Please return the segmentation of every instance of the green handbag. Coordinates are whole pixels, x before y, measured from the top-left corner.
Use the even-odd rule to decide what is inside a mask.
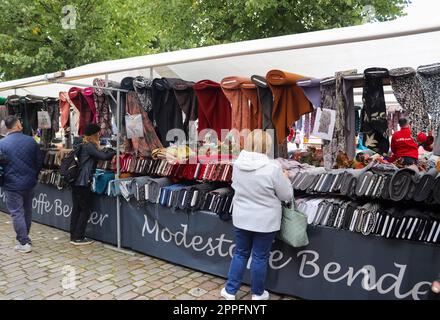
[[[294,247],[300,247],[307,246],[309,242],[307,234],[307,217],[304,213],[297,211],[295,203],[293,196],[290,206],[283,205],[282,219],[280,231],[278,234],[278,238],[284,242]]]

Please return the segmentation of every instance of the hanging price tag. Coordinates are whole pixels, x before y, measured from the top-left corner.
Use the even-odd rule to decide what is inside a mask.
[[[50,129],[51,127],[51,119],[48,112],[46,111],[39,111],[37,112],[38,122],[38,128],[43,129]]]
[[[126,115],[125,118],[126,124],[127,138],[130,139],[135,138],[139,138],[144,136],[143,129],[142,117],[141,114],[137,114],[139,115]]]
[[[322,139],[331,141],[333,138],[333,132],[335,127],[336,117],[336,110],[317,108],[317,114],[315,119],[314,130],[312,135],[318,137]]]

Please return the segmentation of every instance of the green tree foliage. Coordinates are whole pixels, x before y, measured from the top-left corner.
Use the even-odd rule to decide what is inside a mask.
[[[290,34],[360,24],[364,18],[366,5],[370,5],[375,11],[372,18],[379,21],[389,20],[401,15],[403,9],[409,1],[403,0],[165,0],[0,0],[0,9],[2,16],[0,23],[0,80],[12,79],[62,70],[97,61],[121,58],[157,52]],[[61,21],[63,17],[62,8],[66,5],[73,5],[76,9],[76,20],[75,29],[63,29]]]
[[[404,9],[410,2],[406,0],[178,0],[170,1],[152,0],[154,5],[149,6],[149,18],[158,29],[157,46],[162,50],[170,50],[262,38],[347,26],[358,25],[367,20],[383,21],[390,20],[402,15]]]
[[[121,58],[143,54],[152,50],[148,48],[153,36],[153,31],[145,19],[139,19],[138,15],[146,15],[136,5],[136,1],[94,0],[1,0],[0,5],[0,11],[2,15],[0,22],[0,75],[5,79],[12,79],[58,71],[97,61]],[[62,9],[66,5],[73,5],[76,9],[75,29],[66,29],[62,27],[63,14]]]

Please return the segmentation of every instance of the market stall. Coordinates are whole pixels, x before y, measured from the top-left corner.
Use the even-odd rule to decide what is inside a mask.
[[[37,137],[44,153],[44,168],[40,174],[33,203],[35,221],[67,230],[71,211],[71,192],[59,173],[60,163],[89,122],[100,124],[103,147],[117,150],[118,154],[112,161],[99,162],[93,177],[93,212],[87,233],[92,238],[220,276],[226,276],[233,250],[233,229],[231,221],[233,190],[230,186],[233,162],[242,147],[242,137],[223,133],[222,129],[252,130],[256,129],[271,130],[276,146],[274,154],[289,176],[296,192],[297,206],[308,215],[310,246],[295,249],[277,240],[271,253],[268,289],[309,299],[423,299],[440,268],[440,218],[434,207],[440,202],[440,178],[436,151],[422,159],[419,167],[407,168],[388,162],[390,133],[397,129],[393,120],[398,112],[403,112],[413,121],[415,130],[430,131],[438,137],[438,94],[440,64],[423,65],[436,62],[440,35],[440,25],[427,23],[420,28],[394,23],[361,26],[234,44],[97,63],[50,75],[0,83],[0,94],[7,96],[0,111],[18,116],[24,123],[25,133]],[[307,138],[317,134],[323,141],[323,145],[288,158],[286,139],[295,123]],[[336,57],[329,62],[313,60],[317,53]],[[356,108],[358,92],[363,98],[362,108]],[[408,44],[413,38],[421,42],[422,47]],[[291,73],[291,61],[298,61],[298,67]],[[184,136],[168,134],[177,129]],[[0,209],[6,211],[3,194]],[[413,91],[404,90],[409,81]],[[388,68],[370,68],[379,64]],[[40,91],[44,96],[29,95]],[[202,67],[211,62],[211,68]]]

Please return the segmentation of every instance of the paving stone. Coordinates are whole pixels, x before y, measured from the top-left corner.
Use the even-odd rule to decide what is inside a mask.
[[[144,295],[147,297],[152,298],[153,298],[158,295],[162,293],[163,293],[163,291],[159,289],[155,289],[155,290],[150,291]]]
[[[188,294],[181,294],[183,295],[176,296],[176,300],[195,300],[195,297],[192,296]]]
[[[135,287],[131,285],[127,285],[129,286],[125,286],[116,290],[112,291],[112,294],[116,296],[121,295],[124,293],[125,293],[131,290],[135,289]]]
[[[151,299],[162,300],[168,299],[191,300],[205,300],[220,299],[220,289],[225,285],[225,279],[206,274],[151,257],[136,253],[135,256],[128,256],[105,247],[102,243],[96,242],[92,246],[76,247],[69,244],[69,233],[34,222],[30,235],[35,244],[32,254],[26,255],[20,254],[14,251],[15,234],[12,227],[8,216],[0,212],[0,300],[22,299],[31,300],[59,299],[68,300],[94,300],[98,299],[107,300],[147,300]],[[75,274],[76,288],[65,290],[62,285],[66,275],[65,268],[69,266],[74,268]],[[248,286],[243,286],[239,293],[245,300],[250,297]],[[271,299],[293,299],[292,297],[280,296],[271,293]],[[194,288],[203,289],[197,297],[190,294]]]

